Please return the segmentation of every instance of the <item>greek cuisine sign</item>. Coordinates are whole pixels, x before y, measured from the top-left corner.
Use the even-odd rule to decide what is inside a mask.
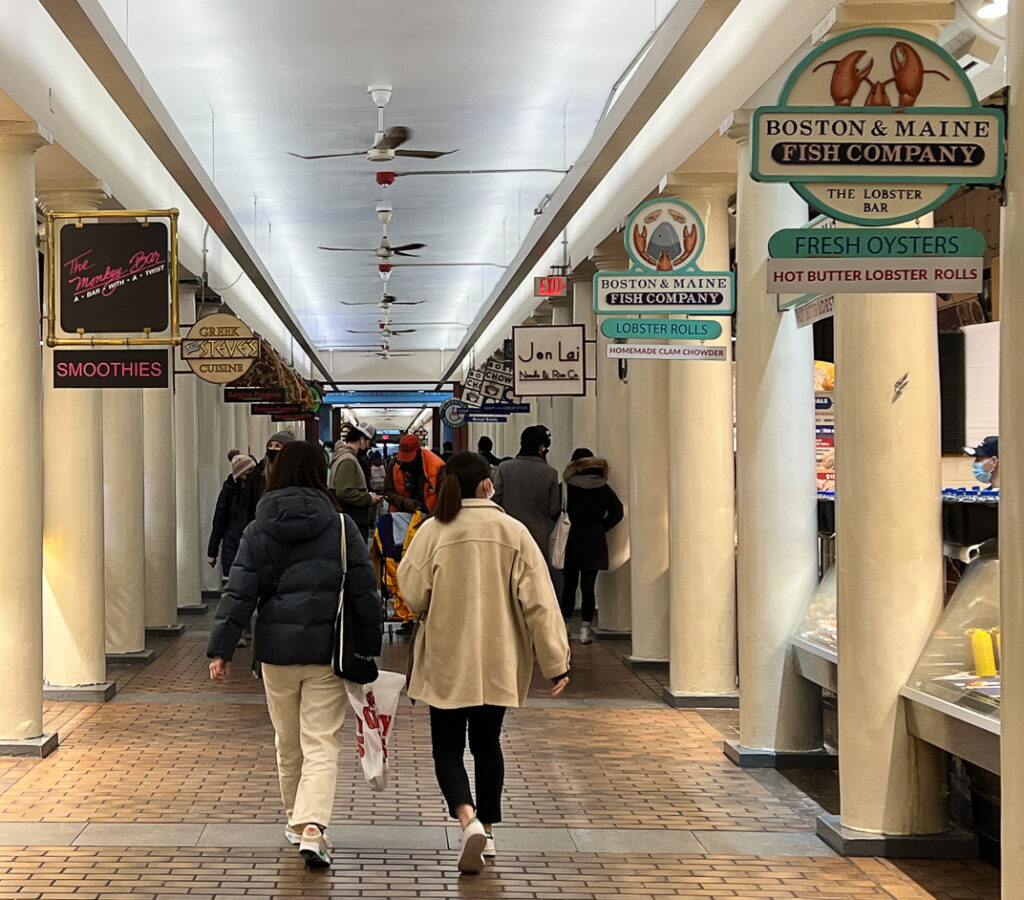
[[[641,205],[628,220],[625,237],[626,249],[634,264],[629,272],[601,272],[594,276],[595,311],[600,314],[623,315],[650,313],[674,315],[731,315],[735,310],[734,278],[732,272],[703,272],[696,265],[705,240],[704,226],[695,210],[687,204],[674,199],[657,199]]]
[[[784,87],[777,106],[760,108],[753,113],[751,175],[756,181],[788,181],[810,203],[842,221],[860,224],[893,224],[913,219],[943,204],[962,184],[995,183],[1003,178],[1005,125],[1002,110],[981,107],[968,77],[952,57],[937,44],[900,29],[878,28],[849,32],[819,46],[800,63]]]

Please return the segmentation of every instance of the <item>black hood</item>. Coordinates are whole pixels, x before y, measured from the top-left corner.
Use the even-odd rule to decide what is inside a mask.
[[[339,515],[324,492],[311,488],[289,487],[267,493],[258,503],[256,511],[256,520],[264,531],[276,540],[287,543],[296,543],[311,539],[322,533]]]
[[[608,471],[608,464],[603,458],[589,457],[585,457],[569,463],[562,476],[566,482],[582,488],[595,488],[607,483]]]

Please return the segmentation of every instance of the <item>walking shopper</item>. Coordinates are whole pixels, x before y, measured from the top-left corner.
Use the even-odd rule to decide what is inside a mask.
[[[557,471],[545,461],[553,439],[550,432],[544,425],[532,425],[523,430],[520,441],[520,451],[515,458],[500,463],[495,480],[495,502],[504,508],[509,515],[526,525],[536,541],[545,559],[548,559],[550,538],[560,507]]]
[[[623,505],[608,483],[608,464],[604,459],[596,458],[589,448],[577,448],[572,454],[570,463],[565,470],[562,490],[566,492],[566,510],[571,523],[566,548],[560,604],[567,631],[575,608],[577,583],[582,593],[580,643],[589,644],[592,640],[592,623],[596,607],[595,586],[598,571],[608,569],[609,558],[606,534],[623,519]]]
[[[219,555],[221,560],[222,572],[226,579],[234,561],[243,531],[255,516],[255,505],[246,486],[249,477],[256,467],[256,460],[234,448],[227,453],[232,470],[223,483],[216,505],[208,545],[208,560],[211,567],[215,566]]]
[[[442,474],[434,516],[419,529],[398,569],[398,580],[408,606],[422,617],[414,642],[409,696],[429,704],[435,774],[451,815],[459,820],[462,832],[458,869],[462,872],[481,872],[485,857],[495,856],[493,825],[501,821],[500,799],[505,775],[499,734],[506,709],[524,703],[532,675],[535,649],[542,673],[552,681],[551,696],[558,696],[569,682],[569,648],[544,558],[527,528],[490,500],[493,490],[488,462],[473,452],[454,453]],[[463,760],[467,732],[475,766],[475,805]]]
[[[282,446],[268,475],[267,492],[257,507],[255,521],[245,529],[229,582],[218,607],[207,650],[211,679],[223,683],[240,633],[256,609],[254,658],[260,660],[269,713],[274,727],[280,788],[287,819],[284,836],[299,849],[310,868],[331,865],[326,832],[330,822],[337,777],[340,731],[348,701],[343,680],[335,676],[331,663],[333,633],[341,581],[341,518],[326,483],[327,467],[322,449],[312,443],[293,441]],[[347,567],[345,601],[355,612],[356,627],[351,630],[356,654],[377,657],[381,651],[382,615],[367,547],[353,521],[345,516]]]

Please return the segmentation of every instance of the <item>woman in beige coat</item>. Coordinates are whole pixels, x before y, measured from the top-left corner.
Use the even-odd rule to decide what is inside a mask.
[[[499,735],[506,707],[519,707],[526,700],[536,653],[543,674],[553,682],[552,696],[559,696],[568,683],[569,649],[561,614],[543,555],[527,528],[489,500],[493,490],[488,462],[473,452],[453,454],[443,471],[433,518],[420,527],[396,573],[402,593],[412,612],[421,614],[421,624],[415,639],[409,696],[429,704],[435,773],[452,817],[460,821],[462,832],[459,871],[481,872],[485,856],[495,856],[492,826],[501,820],[500,803],[504,771]],[[467,730],[475,767],[476,806],[463,760]]]

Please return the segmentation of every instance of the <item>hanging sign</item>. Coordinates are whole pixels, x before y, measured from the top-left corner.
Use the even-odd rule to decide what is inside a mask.
[[[893,28],[871,28],[847,32],[817,47],[801,61],[784,86],[777,106],[757,108],[751,120],[751,175],[755,180],[789,182],[807,202],[846,223],[883,225],[909,221],[931,211],[951,197],[961,184],[993,184],[1003,178],[1005,121],[1001,110],[982,107],[965,72],[944,48],[911,32]]]
[[[167,349],[62,350],[56,348],[53,353],[53,388],[167,388],[169,384],[169,358]]]
[[[441,404],[439,412],[442,422],[450,428],[456,429],[465,426],[467,420],[466,415],[469,409],[459,398],[450,397]]]
[[[59,329],[66,334],[104,335],[139,334],[155,335],[167,331],[170,325],[169,231],[166,223],[157,221],[113,220],[104,218],[94,222],[66,221],[58,230]]]
[[[248,371],[260,354],[260,341],[243,321],[229,314],[217,313],[199,319],[190,329],[181,344],[181,355],[192,371],[205,381],[218,384],[225,384],[235,381]]]
[[[466,422],[483,423],[504,423],[508,421],[507,416],[501,415],[482,414],[474,411],[467,412]]]
[[[463,391],[461,399],[467,406],[477,409],[490,406],[497,403],[515,403],[513,384],[514,379],[512,369],[505,363],[489,357],[480,369],[470,369],[463,383]]]
[[[253,415],[268,415],[272,417],[279,416],[285,421],[296,420],[302,420],[302,413],[308,413],[310,417],[314,415],[311,410],[304,409],[301,403],[266,403],[264,404],[252,404],[249,412]]]
[[[566,276],[542,276],[534,278],[534,296],[538,298],[561,298],[568,296],[568,280]]]
[[[823,295],[795,308],[796,323],[798,328],[807,327],[817,322],[833,316],[834,312],[835,299],[834,295]]]
[[[584,362],[586,343],[584,325],[525,326],[513,327],[513,391],[516,396],[584,396],[586,392]]]
[[[601,321],[601,334],[611,339],[658,339],[700,341],[718,338],[722,333],[722,326],[717,319],[710,318],[694,319],[630,319],[609,317]]]
[[[965,257],[978,258],[983,257],[986,247],[984,236],[974,228],[903,229],[883,228],[834,228],[830,229],[784,229],[772,235],[768,244],[769,255],[774,258],[879,257],[925,257],[954,258]]]
[[[699,346],[659,344],[607,344],[607,357],[613,359],[695,360],[729,361],[728,347],[724,345]]]
[[[704,225],[695,210],[687,204],[675,199],[656,199],[641,205],[628,220],[625,235],[626,250],[634,264],[629,272],[602,272],[594,275],[594,300],[596,313],[607,315],[635,315],[639,313],[657,313],[661,315],[731,315],[735,310],[734,275],[730,272],[703,272],[696,265],[705,241]]]
[[[225,402],[233,403],[274,402],[284,402],[287,398],[287,393],[284,388],[234,387],[224,387],[223,398]]]
[[[811,259],[769,259],[766,266],[767,290],[771,293],[803,294],[808,292],[823,293],[944,293],[977,292],[982,288],[982,260],[973,258],[937,261],[932,258],[893,257],[889,258]]]

